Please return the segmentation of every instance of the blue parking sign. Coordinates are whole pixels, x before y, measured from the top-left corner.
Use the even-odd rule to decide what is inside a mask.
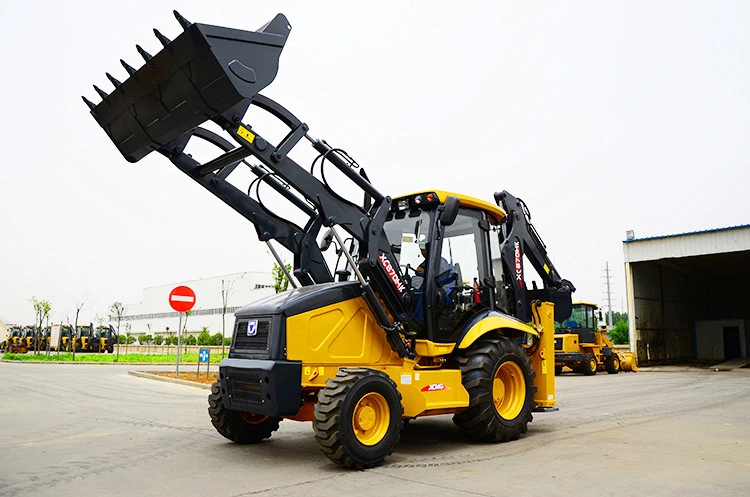
[[[199,363],[208,363],[209,361],[210,353],[210,349],[200,349],[199,352]]]

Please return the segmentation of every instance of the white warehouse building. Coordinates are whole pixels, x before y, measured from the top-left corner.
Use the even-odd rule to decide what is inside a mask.
[[[631,349],[637,353],[639,363],[647,363],[691,359],[711,361],[735,361],[738,365],[750,363],[750,224],[695,232],[638,239],[629,236],[623,243],[628,297],[628,309]]]
[[[172,309],[169,302],[169,296],[172,290],[178,286],[186,286],[193,290],[196,296],[195,303],[188,316],[183,314],[183,325],[188,335],[197,335],[206,327],[210,334],[222,333],[222,312],[223,306],[222,289],[226,297],[227,307],[225,317],[225,336],[230,337],[233,328],[235,311],[257,300],[274,293],[272,274],[264,272],[250,271],[144,288],[141,302],[124,305],[125,311],[120,324],[120,333],[137,337],[143,334],[158,336],[176,335],[179,325],[180,314]]]

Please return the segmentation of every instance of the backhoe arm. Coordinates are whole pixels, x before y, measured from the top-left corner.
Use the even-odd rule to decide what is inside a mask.
[[[507,215],[503,224],[500,248],[505,274],[510,276],[506,284],[510,285],[512,290],[515,316],[523,321],[529,321],[531,317],[531,303],[536,300],[555,303],[555,320],[561,322],[568,318],[572,310],[572,301],[571,294],[576,290],[573,284],[559,275],[548,256],[544,244],[530,221],[530,213],[523,201],[504,191],[494,194],[496,203],[504,209]],[[543,281],[544,289],[528,288],[525,280],[523,260],[525,255]]]

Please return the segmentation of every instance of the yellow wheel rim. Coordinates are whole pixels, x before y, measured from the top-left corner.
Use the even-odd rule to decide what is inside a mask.
[[[352,421],[354,433],[358,441],[367,446],[372,446],[380,442],[387,433],[390,422],[390,411],[386,399],[380,394],[375,392],[371,392],[362,397],[355,407]]]
[[[591,358],[590,361],[590,371],[596,371],[598,366],[597,362],[595,358]]]
[[[240,416],[246,423],[254,425],[259,424],[263,422],[269,418],[265,415],[261,415],[253,413],[240,411]]]
[[[500,366],[495,374],[492,391],[495,408],[500,416],[506,420],[510,420],[516,417],[521,411],[525,403],[526,391],[525,380],[521,369],[515,362],[509,361],[504,363]]]

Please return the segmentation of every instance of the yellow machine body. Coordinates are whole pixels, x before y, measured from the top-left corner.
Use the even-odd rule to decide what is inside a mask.
[[[481,321],[472,327],[458,346],[454,343],[440,343],[416,339],[415,348],[417,355],[413,360],[403,359],[394,353],[363,298],[359,297],[289,317],[286,322],[287,344],[287,359],[303,362],[301,383],[309,403],[290,419],[309,421],[314,418],[313,407],[318,391],[326,386],[326,382],[335,376],[340,368],[363,366],[382,371],[395,382],[402,397],[404,418],[459,412],[469,405],[469,395],[462,383],[461,370],[446,366],[453,350],[468,347],[478,339],[489,336],[527,336],[529,345],[526,350],[530,356],[535,376],[536,393],[533,400],[542,408],[554,408],[556,403],[552,356],[554,344],[553,304],[543,303],[535,323],[530,327],[510,317],[492,316]]]

